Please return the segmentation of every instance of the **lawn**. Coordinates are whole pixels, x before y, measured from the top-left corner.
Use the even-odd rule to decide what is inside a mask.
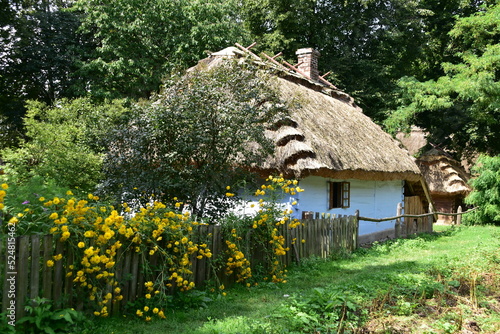
[[[227,289],[227,295],[215,298],[204,307],[200,307],[200,299],[210,296],[203,294],[186,298],[185,305],[190,308],[172,310],[165,320],[146,323],[132,315],[95,321],[89,333],[191,333],[410,333],[500,333],[500,227],[482,226],[453,228],[438,226],[439,233],[422,235],[414,238],[395,240],[357,251],[353,254],[325,260],[309,259],[289,270],[287,284],[263,283],[250,288],[236,286]]]

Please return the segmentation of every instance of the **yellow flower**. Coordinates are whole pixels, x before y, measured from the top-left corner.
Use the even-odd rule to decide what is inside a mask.
[[[53,203],[57,205],[58,204],[60,203],[60,199],[57,197],[56,196],[53,200]]]
[[[15,224],[19,222],[19,221],[16,217],[12,217],[9,221],[8,223],[11,224]]]
[[[225,195],[228,197],[234,197],[234,194],[232,193],[227,192]]]
[[[226,190],[230,190],[231,187],[230,186],[226,186]]]
[[[148,306],[144,306],[144,311],[147,312],[149,311],[149,307]]]
[[[150,299],[151,297],[151,293],[150,295],[149,293],[145,295],[146,300],[147,299]]]
[[[155,308],[151,311],[155,314],[158,314],[159,310],[158,308]]]
[[[58,261],[62,259],[62,254],[58,254],[58,255],[53,256],[53,259],[56,261]]]
[[[149,316],[148,315],[145,319],[145,321],[151,321],[151,317]]]
[[[54,220],[58,218],[58,213],[54,212],[49,216],[49,220],[50,219]]]
[[[70,196],[74,196],[73,195],[72,191],[68,190],[66,193],[66,195]]]
[[[83,242],[79,242],[78,245],[79,248],[84,248],[85,247],[85,243]]]
[[[163,319],[167,318],[166,317],[164,314],[163,310],[161,310],[160,312],[159,310],[158,316]]]
[[[152,255],[150,256],[154,255],[155,251],[153,249],[149,251],[149,255]]]
[[[40,197],[39,200],[40,201],[42,202],[46,200],[45,199],[44,197]]]
[[[1,185],[1,187],[2,189],[7,190],[9,188],[8,184],[4,183]]]
[[[54,265],[54,261],[50,260],[48,260],[46,264],[48,268],[49,267],[53,267]]]
[[[119,287],[116,287],[114,290],[115,293],[118,294],[122,291],[121,290]]]
[[[141,310],[137,310],[136,313],[139,317],[142,317],[143,316],[143,312]]]

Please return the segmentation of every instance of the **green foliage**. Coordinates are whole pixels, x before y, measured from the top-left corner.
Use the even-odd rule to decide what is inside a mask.
[[[25,308],[28,314],[22,318],[17,322],[17,326],[22,327],[24,333],[40,334],[44,333],[48,334],[65,333],[81,330],[85,327],[87,320],[83,314],[73,309],[68,309],[54,310],[50,300],[38,297],[33,300],[33,306],[28,305]]]
[[[10,324],[7,322],[11,320],[7,317],[7,313],[5,312],[1,313],[0,314],[0,331],[1,333],[10,334],[15,334],[15,327],[10,325]],[[2,266],[0,266],[0,270],[4,270]]]
[[[64,100],[59,101],[56,106],[51,107],[41,102],[32,101],[28,103],[28,110],[24,122],[29,140],[23,141],[19,148],[6,149],[1,152],[2,158],[7,164],[5,168],[6,176],[10,183],[24,183],[34,177],[41,177],[36,180],[54,180],[58,186],[68,188],[80,188],[91,192],[100,179],[101,175],[103,144],[101,140],[109,129],[126,110],[123,101],[115,101],[97,106],[87,99],[77,99],[72,101]]]
[[[347,292],[331,287],[327,289],[321,288],[313,288],[309,295],[303,295],[291,296],[287,302],[282,307],[274,316],[278,318],[284,318],[288,324],[287,329],[304,333],[328,332],[346,333],[346,328],[357,328],[363,321],[363,313],[361,307],[355,299]]]
[[[78,64],[90,47],[89,39],[77,32],[80,23],[78,15],[64,10],[71,4],[71,0],[53,0],[35,1],[14,0],[10,1],[2,1],[2,19],[0,23],[1,30],[0,47],[2,54],[0,58],[0,118],[5,115],[5,121],[9,128],[8,132],[0,131],[0,145],[16,146],[17,138],[22,131],[22,118],[26,110],[24,106],[27,100],[38,100],[50,104],[63,97],[72,98],[77,93],[72,89],[80,78],[77,73]]]
[[[472,171],[477,175],[470,182],[473,190],[466,199],[466,203],[478,207],[475,211],[465,216],[464,222],[471,224],[500,224],[500,156],[481,156],[477,161]]]
[[[84,79],[82,90],[90,91],[93,96],[111,98],[143,98],[158,90],[163,79],[179,68],[183,69],[194,64],[205,55],[206,50],[217,51],[235,42],[244,40],[244,32],[236,19],[237,1],[178,0],[172,1],[155,0],[141,1],[133,0],[119,1],[81,0],[74,3],[73,10],[82,14],[81,30],[91,35],[96,39],[98,46],[88,59],[83,62],[80,72]]]
[[[37,234],[46,234],[51,227],[48,219],[49,213],[43,207],[40,201],[41,195],[51,198],[60,197],[66,194],[67,189],[58,186],[53,179],[45,179],[40,176],[35,176],[24,183],[18,184],[14,184],[10,186],[8,191],[9,195],[5,199],[4,217],[7,221],[14,215],[20,214],[25,215],[28,213],[30,218],[25,224],[17,227],[16,232],[18,235]]]
[[[463,154],[470,155],[480,152],[494,155],[500,153],[500,124],[499,120],[500,88],[497,71],[500,64],[500,44],[498,43],[500,35],[500,4],[496,4],[483,11],[469,17],[458,19],[450,34],[453,38],[451,46],[459,60],[441,63],[444,75],[437,79],[421,82],[413,78],[404,78],[399,81],[401,92],[398,109],[391,114],[386,122],[387,128],[393,132],[403,129],[408,130],[411,125],[417,125],[427,130],[430,134],[428,139],[432,143],[456,152],[459,157]]]
[[[176,196],[181,202],[190,204],[194,214],[204,218],[221,214],[229,207],[232,201],[226,194],[226,186],[236,186],[249,175],[243,168],[259,161],[269,153],[272,147],[264,135],[264,127],[284,112],[286,106],[280,103],[278,96],[265,75],[259,75],[254,68],[246,68],[236,64],[229,63],[212,69],[192,72],[185,76],[167,83],[163,91],[149,100],[137,104],[124,124],[108,135],[110,149],[106,158],[104,169],[106,175],[102,191],[119,199],[139,199],[146,203],[151,197],[169,203]]]

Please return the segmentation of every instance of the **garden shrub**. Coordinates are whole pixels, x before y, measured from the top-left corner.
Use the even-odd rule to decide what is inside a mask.
[[[50,234],[65,245],[65,252],[71,251],[75,257],[74,264],[64,264],[64,275],[72,278],[79,300],[85,300],[87,309],[92,310],[94,315],[105,317],[110,315],[110,305],[123,299],[122,290],[126,277],[116,277],[116,265],[122,252],[130,250],[138,254],[144,263],[143,273],[148,279],[144,284],[144,295],[133,303],[134,313],[148,321],[154,318],[165,318],[165,311],[173,303],[172,295],[193,290],[195,286],[193,274],[193,259],[210,259],[213,268],[222,270],[228,275],[236,275],[236,282],[248,285],[255,281],[252,274],[252,255],[249,249],[260,248],[264,255],[262,263],[265,272],[260,273],[260,277],[275,283],[285,283],[286,272],[280,259],[289,249],[280,228],[288,222],[288,228],[296,228],[300,223],[290,218],[290,209],[284,209],[276,202],[278,194],[295,194],[302,191],[295,181],[270,177],[267,184],[257,191],[256,196],[268,196],[259,200],[259,210],[255,216],[238,219],[233,217],[222,222],[222,235],[225,245],[220,259],[212,259],[213,254],[208,243],[203,241],[203,236],[196,236],[197,226],[207,224],[195,221],[188,212],[182,212],[183,203],[177,201],[171,208],[160,202],[151,200],[146,206],[133,211],[126,202],[115,208],[91,193],[82,198],[69,190],[63,195],[47,198],[37,193],[21,207],[4,206],[4,199],[10,196],[9,186],[2,183],[0,193],[0,208],[8,223],[16,225],[17,233],[34,234]],[[43,268],[52,267],[67,254],[59,253],[43,264]],[[177,300],[199,300],[205,302],[211,301],[208,296],[195,294]],[[221,294],[225,295],[224,286],[221,282],[213,282]]]

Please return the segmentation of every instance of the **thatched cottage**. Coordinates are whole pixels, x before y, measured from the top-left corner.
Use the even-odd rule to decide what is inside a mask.
[[[427,146],[424,130],[413,126],[411,133],[407,135],[401,133],[396,136],[408,150],[411,155],[418,155],[416,162],[420,169],[428,185],[431,197],[434,207],[437,212],[456,213],[459,206],[464,207],[464,199],[470,193],[471,189],[468,183],[470,176],[463,165],[446,152],[438,148],[432,148],[423,152],[421,151]],[[438,215],[437,223],[452,223],[456,217],[452,216]]]
[[[321,212],[348,215],[353,215],[357,209],[362,216],[376,218],[393,217],[396,213],[397,204],[405,201],[405,197],[418,196],[421,207],[428,208],[428,199],[425,182],[419,169],[407,151],[401,148],[399,142],[395,140],[363,113],[350,96],[335,87],[318,74],[317,64],[319,53],[313,49],[301,49],[297,51],[299,65],[293,66],[285,62],[281,64],[271,57],[260,58],[245,48],[238,45],[239,48],[231,47],[215,53],[200,62],[205,66],[213,66],[225,58],[236,58],[250,54],[254,61],[265,63],[278,69],[278,85],[284,99],[298,97],[301,106],[290,113],[290,117],[276,125],[267,134],[274,142],[276,146],[275,155],[259,168],[264,176],[273,173],[280,173],[300,180],[300,185],[305,191],[288,200],[299,203],[293,207],[298,218],[305,212]],[[393,229],[394,225],[394,221],[381,223],[360,222],[360,235]]]

